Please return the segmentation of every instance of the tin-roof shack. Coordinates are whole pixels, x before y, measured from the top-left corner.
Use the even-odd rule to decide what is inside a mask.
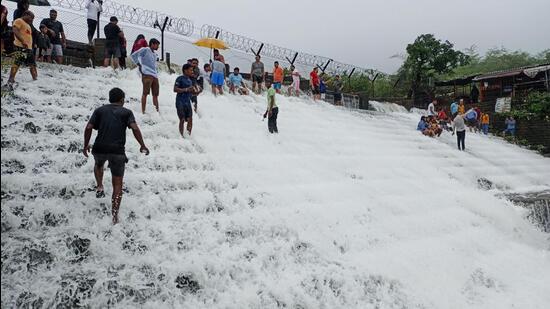
[[[470,96],[470,102],[496,102],[497,98],[511,97],[514,102],[524,97],[530,90],[550,91],[550,64],[541,64],[543,65],[529,66],[481,74],[445,81],[436,82],[435,87],[453,87],[453,97],[457,98],[465,96]],[[474,99],[465,91],[467,86],[469,90],[472,85],[476,85],[479,90],[479,100]]]

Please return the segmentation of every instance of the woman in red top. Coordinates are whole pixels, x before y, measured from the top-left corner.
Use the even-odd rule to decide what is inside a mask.
[[[148,47],[148,44],[143,34],[139,34],[141,35],[138,35],[133,45],[131,53],[133,54],[136,51],[144,47]]]

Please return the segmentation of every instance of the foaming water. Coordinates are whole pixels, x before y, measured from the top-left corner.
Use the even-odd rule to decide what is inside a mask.
[[[279,135],[269,135],[262,116],[267,105],[264,96],[200,95],[192,138],[179,136],[172,89],[176,76],[161,74],[161,115],[154,113],[150,104],[146,116],[139,113],[141,86],[136,73],[40,66],[40,79],[33,83],[25,71],[18,76],[20,84],[13,94],[2,99],[2,308],[142,307],[174,308],[470,308],[542,308],[550,301],[547,292],[550,264],[547,257],[547,238],[525,219],[529,214],[499,196],[503,192],[537,192],[549,189],[550,160],[496,138],[473,135],[467,137],[468,152],[456,152],[453,136],[443,134],[438,140],[424,137],[414,130],[417,120],[402,113],[355,113],[323,103],[279,96]],[[144,156],[129,132],[127,139],[127,166],[119,225],[113,226],[110,219],[110,198],[95,199],[92,160],[81,155],[83,128],[93,109],[105,103],[108,90],[115,86],[123,88],[152,155]],[[492,187],[480,190],[477,180],[482,176],[491,181]],[[110,177],[106,171],[106,194],[110,196]]]

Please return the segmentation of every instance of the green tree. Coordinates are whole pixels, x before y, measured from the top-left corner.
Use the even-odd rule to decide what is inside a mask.
[[[407,53],[407,57],[402,68],[402,73],[410,82],[413,99],[423,90],[428,90],[428,81],[438,75],[447,74],[457,67],[469,63],[470,57],[462,52],[454,49],[454,45],[448,41],[442,41],[438,39],[432,34],[424,34],[417,37],[414,43],[408,45],[406,49]]]

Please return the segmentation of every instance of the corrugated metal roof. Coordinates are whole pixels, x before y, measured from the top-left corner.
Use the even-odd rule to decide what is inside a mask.
[[[548,64],[544,64],[542,65],[538,65],[521,67],[508,70],[497,71],[484,74],[478,76],[473,79],[473,81],[480,81],[490,79],[507,77],[516,76],[522,74],[524,70],[528,69],[530,70],[537,69],[543,67],[548,66]]]

